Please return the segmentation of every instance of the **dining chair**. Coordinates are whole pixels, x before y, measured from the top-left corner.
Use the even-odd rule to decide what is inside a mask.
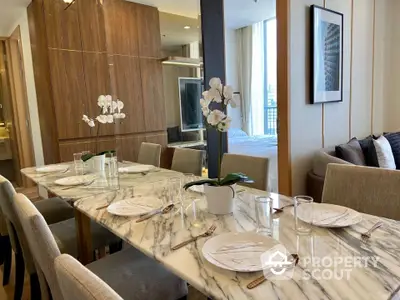
[[[162,148],[161,145],[157,144],[143,142],[140,148],[137,162],[141,164],[154,165],[152,166],[160,167],[161,153]]]
[[[88,271],[84,273],[80,272],[84,266],[78,272],[75,269],[69,270],[69,274],[73,274],[76,280],[80,281],[81,286],[87,288],[92,287],[90,283],[90,277],[87,276],[89,271],[94,273],[100,279],[110,286],[123,299],[154,299],[171,300],[185,298],[187,294],[187,286],[184,281],[170,273],[160,264],[133,248],[128,248],[118,252],[107,256],[86,266]],[[37,264],[41,269],[49,285],[53,299],[56,300],[62,299],[66,300],[73,299],[109,299],[97,294],[100,298],[95,298],[91,297],[87,298],[75,297],[69,292],[79,292],[69,285],[69,280],[66,282],[58,279],[55,267],[55,260],[62,255],[52,232],[43,217],[33,204],[22,193],[15,196],[17,212],[30,248]]]
[[[354,209],[359,212],[397,220],[400,220],[400,171],[377,168],[364,167],[349,165],[333,164],[329,164],[327,168],[322,198],[322,202],[344,206]]]
[[[15,254],[15,288],[14,299],[20,299],[23,292],[25,269],[30,276],[31,294],[34,300],[40,293],[39,280],[36,267],[29,248],[17,214],[14,199],[16,192],[11,183],[0,175],[0,206],[5,218],[12,247]],[[39,211],[43,210],[43,216],[50,225],[51,229],[59,244],[63,252],[77,256],[77,249],[74,213],[73,208],[63,200],[59,198],[41,200],[34,203],[35,208]],[[98,249],[108,245],[115,245],[120,243],[120,239],[99,225],[93,223],[92,230],[92,236],[94,249]],[[49,208],[53,205],[51,201],[54,201],[54,205],[58,205],[60,207],[55,207],[54,212]],[[64,204],[67,206],[63,214],[61,208]],[[10,253],[10,267],[12,255]]]
[[[182,173],[193,174],[197,176],[201,176],[202,174],[204,151],[191,149],[180,148],[176,148],[174,152],[171,168],[171,170],[177,171]]]
[[[254,184],[242,184],[256,189],[267,191],[268,187],[269,163],[269,159],[267,158],[257,157],[242,155],[226,153],[223,157],[221,168],[221,176],[225,177],[228,173],[243,173],[250,177],[250,178],[254,180]]]

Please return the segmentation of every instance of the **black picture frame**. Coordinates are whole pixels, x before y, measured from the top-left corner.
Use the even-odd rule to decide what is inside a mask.
[[[344,16],[342,13],[321,7],[316,5],[311,5],[311,33],[310,37],[311,43],[311,57],[310,86],[311,104],[318,104],[334,102],[343,102],[343,51],[344,41],[343,37],[344,33]]]

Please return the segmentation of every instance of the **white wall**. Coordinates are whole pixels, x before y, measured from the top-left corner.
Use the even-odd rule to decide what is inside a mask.
[[[238,68],[238,62],[237,39],[236,30],[232,29],[226,28],[225,33],[225,53],[226,75],[226,84],[231,85],[236,93],[239,91]],[[240,104],[237,100],[239,106],[234,109],[228,106],[227,113],[232,119],[231,128],[242,128],[242,122]]]
[[[388,47],[386,34],[388,29],[387,18],[387,6],[389,1],[400,2],[396,0],[291,0],[291,55],[290,86],[291,104],[291,138],[292,180],[293,194],[305,194],[306,173],[312,168],[312,159],[315,151],[323,147],[330,147],[345,142],[354,136],[362,138],[372,133],[377,133],[388,129],[385,119],[386,95],[388,77],[386,67],[388,58],[385,54]],[[310,105],[309,75],[310,57],[310,7],[313,4],[326,7],[344,14],[344,47],[343,102],[318,105]]]
[[[21,12],[21,16],[18,20],[14,25],[8,35],[11,35],[15,28],[19,25],[21,32],[21,41],[23,54],[26,84],[29,110],[31,124],[32,138],[33,142],[34,154],[36,165],[43,165],[44,161],[42,143],[39,119],[35,84],[34,77],[33,65],[30,40],[27,11],[25,8]]]

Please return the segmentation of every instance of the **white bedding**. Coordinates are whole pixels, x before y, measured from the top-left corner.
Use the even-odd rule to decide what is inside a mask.
[[[235,132],[234,134],[229,134],[228,139],[228,151],[229,153],[246,155],[260,157],[264,157],[269,158],[270,162],[269,169],[269,190],[272,192],[278,192],[277,155],[277,136],[252,136],[252,137]]]

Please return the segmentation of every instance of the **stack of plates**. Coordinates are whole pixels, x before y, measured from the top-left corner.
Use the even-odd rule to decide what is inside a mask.
[[[77,176],[72,176],[59,179],[55,181],[55,184],[62,186],[76,186],[89,184],[95,180],[97,178],[93,175],[79,175]]]
[[[114,215],[126,217],[134,217],[151,212],[155,209],[159,208],[160,204],[159,203],[159,199],[152,197],[141,197],[139,198],[135,198],[125,199],[115,203],[111,204],[107,209],[109,213]]]
[[[66,172],[69,168],[69,166],[67,165],[47,165],[49,166],[45,166],[36,168],[36,172],[43,173],[49,173],[62,172]]]
[[[151,165],[131,165],[133,166],[122,167],[118,169],[118,172],[121,173],[135,174],[140,173],[144,173],[149,172],[155,169],[155,167]]]

